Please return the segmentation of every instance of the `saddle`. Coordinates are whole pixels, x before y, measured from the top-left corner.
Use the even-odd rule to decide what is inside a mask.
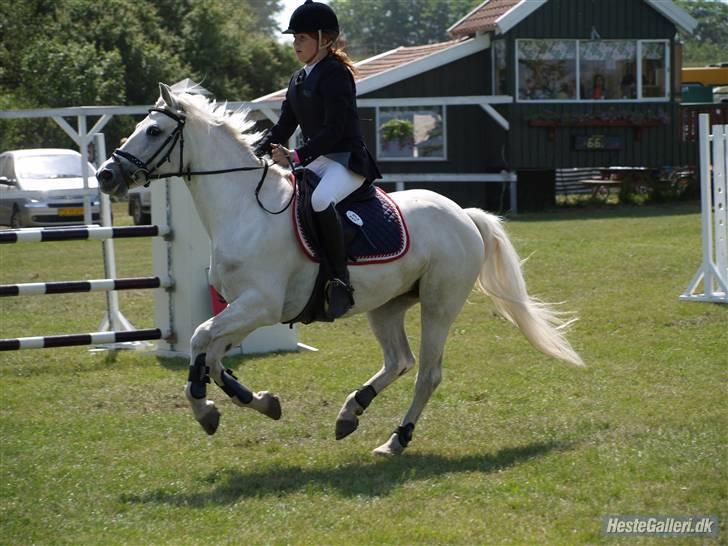
[[[341,219],[346,245],[348,266],[354,266],[387,263],[403,257],[409,249],[410,239],[405,220],[395,202],[380,188],[367,184],[341,201],[336,207]],[[308,169],[297,169],[295,173],[295,196],[292,208],[293,229],[303,252],[311,260],[320,264],[313,290],[308,302],[301,313],[288,324],[300,322],[307,324],[317,321],[331,322],[324,310],[324,289],[329,276],[321,258],[323,252],[317,232],[310,198],[321,179]]]

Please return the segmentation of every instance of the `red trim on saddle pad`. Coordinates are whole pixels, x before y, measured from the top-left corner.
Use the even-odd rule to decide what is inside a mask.
[[[388,263],[397,260],[406,254],[410,247],[410,237],[406,221],[397,204],[385,191],[376,186],[377,198],[393,212],[395,212],[396,222],[399,232],[400,241],[396,250],[386,253],[378,253],[359,256],[356,256],[356,261],[349,261],[347,265],[367,265]],[[318,261],[313,250],[309,245],[304,236],[302,227],[299,222],[298,207],[298,199],[296,198],[291,208],[292,214],[293,229],[300,247],[308,259],[316,263],[320,262]],[[298,194],[298,185],[296,184],[296,191]],[[343,222],[349,221],[342,217]]]

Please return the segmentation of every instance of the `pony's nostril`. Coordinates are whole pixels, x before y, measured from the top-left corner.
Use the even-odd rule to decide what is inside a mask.
[[[97,173],[97,179],[101,182],[107,182],[113,179],[113,174],[111,170],[109,169],[103,169]]]

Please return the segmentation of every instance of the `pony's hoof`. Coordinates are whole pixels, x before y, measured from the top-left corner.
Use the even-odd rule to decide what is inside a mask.
[[[404,447],[400,443],[397,434],[393,434],[388,441],[384,444],[373,450],[372,454],[379,456],[384,456],[389,457],[399,455],[403,453]]]
[[[346,437],[352,433],[358,428],[359,420],[355,418],[356,419],[350,420],[336,420],[335,434],[336,440],[340,440]]]
[[[264,393],[268,400],[265,409],[262,413],[268,417],[274,420],[279,420],[282,415],[282,408],[278,397],[269,393]]]
[[[208,435],[214,435],[219,425],[221,415],[219,411],[215,406],[210,406],[210,408],[206,414],[198,420],[198,421],[204,430]]]

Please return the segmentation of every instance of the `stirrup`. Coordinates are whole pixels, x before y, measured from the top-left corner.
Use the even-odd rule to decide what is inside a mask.
[[[353,294],[354,290],[350,285],[338,278],[334,278],[326,282],[324,291],[325,295],[325,312],[327,317],[332,320],[340,317],[346,313],[354,304]]]

